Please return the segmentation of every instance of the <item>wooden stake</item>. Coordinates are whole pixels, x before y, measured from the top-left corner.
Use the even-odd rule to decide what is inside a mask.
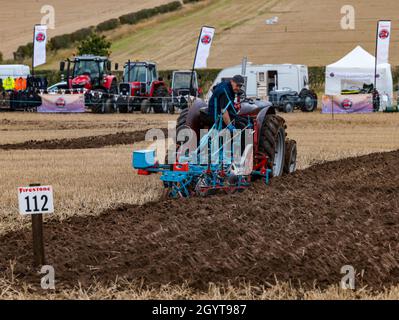
[[[41,266],[45,264],[44,238],[43,237],[43,215],[41,214],[33,214],[31,215],[32,227],[33,246],[34,266],[36,267]],[[30,187],[35,187],[40,186],[40,184],[31,184]]]

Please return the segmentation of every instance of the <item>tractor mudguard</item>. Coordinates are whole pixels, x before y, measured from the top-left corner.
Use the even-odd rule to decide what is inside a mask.
[[[102,86],[96,86],[92,88],[91,91],[101,91],[104,93],[102,94],[108,93],[108,89],[106,87]]]
[[[244,116],[248,116],[249,115],[252,117],[256,116],[262,110],[272,105],[270,102],[258,100],[248,100],[250,101],[245,101],[241,102],[241,107],[238,112],[238,115]]]
[[[264,120],[266,116],[267,115],[272,114],[276,114],[276,110],[274,106],[270,105],[268,105],[259,112],[256,119],[257,125],[258,129],[259,127],[258,134],[258,138],[261,138],[259,137]]]
[[[104,78],[103,86],[106,90],[110,90],[111,88],[111,84],[112,86],[113,81],[116,81],[116,77],[113,75],[106,75]]]
[[[155,80],[157,81],[153,81],[151,85],[150,94],[151,97],[154,96],[154,93],[156,89],[160,86],[165,86],[166,88],[166,85],[164,81],[163,81]]]
[[[194,102],[192,106],[190,108],[188,112],[186,123],[187,126],[194,130],[197,135],[197,137],[200,137],[201,122],[200,119],[200,110],[208,108],[208,105],[201,99],[197,98]]]

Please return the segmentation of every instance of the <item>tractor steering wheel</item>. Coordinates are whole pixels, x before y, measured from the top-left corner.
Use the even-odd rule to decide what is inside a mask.
[[[240,97],[240,100],[243,101],[247,100],[246,91],[242,89],[241,88],[237,94],[238,97]]]

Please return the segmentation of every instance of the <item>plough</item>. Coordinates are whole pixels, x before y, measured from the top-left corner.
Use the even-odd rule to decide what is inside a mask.
[[[253,143],[246,145],[239,162],[234,161],[234,143],[231,144],[231,149],[227,150],[224,146],[213,148],[211,144],[215,142],[215,138],[219,141],[223,129],[221,115],[209,130],[207,134],[202,137],[198,146],[194,151],[187,153],[177,152],[176,162],[172,164],[160,164],[156,159],[155,150],[138,150],[133,152],[133,167],[138,170],[139,175],[148,175],[154,173],[161,173],[160,178],[164,185],[166,195],[173,198],[196,196],[206,196],[221,191],[228,193],[239,192],[249,187],[253,177],[261,177],[267,185],[272,174],[273,164],[268,163],[270,157],[259,148],[259,125],[257,121],[257,114],[252,113],[248,118],[248,124],[246,128],[254,135]],[[229,142],[234,141],[241,132],[234,130]],[[267,110],[254,105],[254,109],[264,110],[264,115],[260,118],[265,119]],[[284,162],[284,154],[280,155],[276,152],[272,155],[278,155],[280,160]],[[195,105],[189,110],[195,110]],[[186,111],[181,117],[190,112]],[[285,140],[284,128],[282,132]],[[278,151],[285,150],[279,147]],[[204,158],[204,149],[207,153]],[[205,113],[206,109],[201,111]]]

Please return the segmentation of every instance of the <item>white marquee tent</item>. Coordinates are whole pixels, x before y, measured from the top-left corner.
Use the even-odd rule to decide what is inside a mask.
[[[369,84],[374,84],[375,61],[375,57],[366,51],[362,47],[358,46],[341,59],[334,63],[327,66],[326,69],[325,94],[328,95],[340,95],[342,89],[349,89],[352,87],[362,87],[362,83]],[[391,65],[387,63],[383,64],[379,64],[377,68],[377,80],[376,87],[380,94],[386,94],[391,98],[393,94],[393,82],[392,78]]]

